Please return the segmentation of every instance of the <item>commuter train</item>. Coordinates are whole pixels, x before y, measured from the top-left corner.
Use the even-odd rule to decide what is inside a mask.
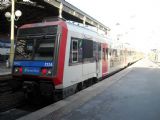
[[[132,49],[128,48],[126,44],[115,44],[110,42],[105,36],[98,34],[98,33],[83,26],[79,26],[67,21],[61,20],[45,22],[40,23],[30,24],[24,25],[18,29],[15,51],[12,73],[14,82],[13,89],[18,87],[23,88],[24,92],[28,94],[33,93],[38,91],[41,95],[48,96],[52,95],[53,96],[61,99],[75,93],[75,92],[87,87],[94,83],[98,82],[108,75],[140,59],[139,53]]]

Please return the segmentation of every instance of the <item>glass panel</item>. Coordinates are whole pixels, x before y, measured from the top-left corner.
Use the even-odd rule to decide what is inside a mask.
[[[23,59],[28,60],[32,59],[33,51],[28,48],[33,48],[34,44],[34,41],[33,40],[29,40],[19,39],[21,40],[17,40],[15,52],[15,59],[18,60],[25,60]]]
[[[18,36],[22,36],[35,35],[44,35],[48,34],[46,35],[51,34],[57,34],[57,30],[58,26],[44,26],[46,27],[41,27],[27,28],[20,29],[18,33]]]
[[[101,43],[99,43],[98,46],[98,50],[99,54],[98,52],[99,57],[98,55],[99,60],[101,60]]]
[[[55,44],[56,36],[53,36],[55,37],[44,39],[36,39],[36,38],[21,40],[23,39],[17,40],[15,54],[15,60],[52,60],[54,55],[53,52],[54,54]]]
[[[106,50],[106,57],[108,60],[108,52],[109,52],[107,47]]]
[[[73,62],[77,62],[78,60],[78,55],[77,57],[78,53],[76,52],[72,54],[73,56],[72,60]]]
[[[4,43],[0,42],[0,47],[3,47],[4,45]]]
[[[83,48],[83,59],[89,58],[93,58],[93,41],[91,40],[83,40],[82,46]]]
[[[105,56],[105,48],[103,48],[103,59],[105,60],[106,59]]]
[[[55,43],[57,37],[56,37],[58,29],[58,26],[46,26],[44,27],[39,27],[29,28],[19,29],[18,35],[17,38],[18,38],[16,42],[15,55],[15,60],[53,60],[54,57]]]
[[[73,51],[77,51],[78,49],[78,41],[77,40],[73,40],[72,43],[72,49]]]
[[[36,45],[35,58],[33,59],[38,60],[52,60],[54,55],[55,45],[55,41],[56,37],[55,37],[51,39],[43,39],[36,42]]]

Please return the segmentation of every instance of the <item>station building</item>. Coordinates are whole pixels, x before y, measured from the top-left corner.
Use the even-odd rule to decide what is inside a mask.
[[[22,16],[18,18],[15,19],[15,40],[16,38],[16,33],[18,29],[21,25],[26,24],[32,23],[41,22],[45,20],[52,20],[56,17],[60,16],[60,12],[63,11],[61,15],[63,16],[63,19],[68,20],[69,20],[85,24],[86,25],[90,25],[95,27],[106,32],[110,29],[98,21],[82,11],[76,7],[72,5],[64,0],[17,0],[15,3],[15,11],[18,10],[19,10],[22,12]],[[11,0],[2,0],[0,4],[0,41],[2,42],[6,41],[8,43],[9,40],[10,42],[10,35],[11,23],[10,18],[6,18],[5,15],[6,12],[10,12],[11,10]],[[6,58],[2,60],[4,60],[8,59],[8,57],[4,57]],[[1,55],[1,50],[0,53]]]

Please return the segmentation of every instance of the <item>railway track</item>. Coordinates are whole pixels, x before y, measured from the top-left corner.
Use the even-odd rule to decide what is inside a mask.
[[[22,102],[22,95],[24,95],[20,92],[13,92],[11,86],[10,87],[9,82],[12,78],[11,74],[7,74],[5,75],[1,75],[0,78],[0,112],[7,111],[5,110],[11,109],[18,105],[21,100]]]
[[[41,101],[41,99],[39,99],[38,103],[34,103],[34,100],[33,103],[30,101],[25,100],[24,98],[24,94],[21,92],[15,92],[17,93],[12,93],[12,94],[5,96],[5,100],[6,98],[8,96],[9,99],[3,101],[3,103],[7,103],[9,105],[3,105],[4,109],[1,111],[0,112],[0,120],[2,119],[3,120],[14,120],[24,116],[31,113],[36,111],[53,103],[52,101],[52,103],[48,103],[45,101]],[[40,101],[42,102],[39,102]]]
[[[25,97],[23,92],[21,91],[13,91],[9,83],[12,78],[11,74],[6,74],[8,75],[1,75],[0,78],[0,119],[11,120],[17,119],[18,118],[35,111],[48,105],[52,103],[50,103],[34,104],[25,100]]]
[[[9,85],[9,80],[11,80],[12,79],[11,74],[7,74],[5,75],[1,75],[0,78],[0,97],[3,93],[4,94],[8,92],[11,92],[11,87]]]

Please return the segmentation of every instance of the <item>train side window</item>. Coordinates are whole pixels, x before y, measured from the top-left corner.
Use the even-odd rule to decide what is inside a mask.
[[[82,62],[82,39],[78,38],[71,38],[70,50],[69,65],[72,65],[77,64]]]
[[[98,43],[98,59],[101,60],[101,43]]]
[[[95,61],[99,61],[99,54],[98,47],[99,43],[97,42],[93,42],[93,53],[94,59]]]
[[[110,47],[109,51],[109,55],[112,56],[112,49]]]
[[[106,48],[106,55],[108,61],[108,54],[109,50],[110,49]]]
[[[74,39],[72,41],[72,63],[74,63],[78,62],[78,40]]]
[[[83,55],[83,62],[90,62],[94,61],[93,50],[93,41],[91,40],[83,39],[82,46],[83,52],[82,57]]]
[[[113,55],[114,57],[118,57],[117,49],[113,49]]]
[[[103,48],[103,54],[102,52],[103,60],[105,60],[106,59],[105,48]]]
[[[120,55],[123,55],[123,50],[120,50]]]

